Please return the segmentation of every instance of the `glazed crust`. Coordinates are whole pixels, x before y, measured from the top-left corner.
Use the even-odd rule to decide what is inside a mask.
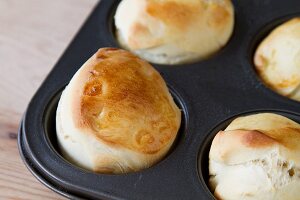
[[[151,66],[137,57],[126,51],[117,49],[107,48],[105,49],[100,49],[90,61],[86,64],[86,68],[81,71],[79,79],[72,82],[72,88],[83,88],[82,93],[78,95],[77,90],[73,90],[73,97],[80,101],[74,101],[73,106],[75,111],[73,118],[78,129],[90,130],[98,139],[108,144],[130,149],[139,152],[152,154],[160,151],[164,146],[175,138],[180,124],[180,111],[174,103],[164,81],[157,71]]]
[[[134,171],[150,166],[158,161],[167,153],[175,139],[181,122],[181,113],[170,94],[164,81],[160,75],[151,65],[125,50],[110,48],[102,48],[84,64],[74,76],[65,90],[61,98],[57,115],[57,131],[59,135],[59,143],[64,149],[67,156],[74,160],[78,160],[76,155],[70,155],[74,152],[80,152],[77,147],[73,149],[67,149],[65,142],[72,140],[82,144],[82,152],[87,152],[86,156],[91,158],[89,162],[93,165],[87,167],[99,172],[108,173],[116,173]],[[80,165],[84,165],[81,161],[77,161]]]

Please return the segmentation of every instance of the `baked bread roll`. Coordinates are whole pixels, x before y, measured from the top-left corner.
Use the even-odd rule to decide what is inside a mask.
[[[209,182],[212,191],[218,199],[229,200],[300,200],[299,192],[300,186],[300,125],[297,123],[285,117],[275,114],[265,113],[236,118],[225,130],[218,133],[213,140],[209,155],[209,173],[210,177]]]
[[[296,100],[300,101],[300,18],[294,18],[274,29],[262,42],[258,47],[255,53],[254,62],[256,68],[259,75],[265,84],[272,89],[278,93]]]
[[[116,35],[119,42],[123,47],[132,51],[150,62],[164,64],[174,64],[190,62],[199,59],[205,58],[216,52],[226,44],[232,34],[234,23],[234,10],[231,0],[135,0],[122,0],[116,11],[115,17]]]
[[[151,166],[156,163],[164,157],[172,145],[176,137],[181,121],[181,113],[172,98],[164,81],[160,75],[151,65],[128,52],[124,50],[112,48],[102,48],[94,55],[79,69],[63,92],[57,110],[56,124],[58,143],[61,151],[64,157],[71,162],[86,169],[101,173],[123,173],[137,171]]]

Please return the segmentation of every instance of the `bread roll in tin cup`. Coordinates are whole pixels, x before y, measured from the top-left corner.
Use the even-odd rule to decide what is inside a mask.
[[[113,48],[101,48],[79,69],[63,92],[58,105],[56,119],[56,126],[58,142],[62,155],[73,164],[92,171],[100,173],[117,174],[138,171],[150,167],[161,160],[169,151],[177,135],[181,122],[181,113],[174,101],[162,77],[151,65],[127,51]]]
[[[281,115],[270,113],[262,113],[239,117],[232,121],[226,129],[218,133],[213,140],[209,154],[209,182],[210,188],[217,199],[226,200],[300,200],[300,125],[297,123]]]
[[[295,100],[300,101],[300,18],[298,17],[290,20],[284,23],[273,30],[259,45],[255,53],[254,60],[255,67],[259,76],[264,83],[270,88],[276,92],[291,99]]]
[[[137,0],[122,0],[117,8],[115,16],[116,36],[122,47],[130,50],[141,57],[153,63],[166,64],[178,64],[190,62],[197,60],[206,58],[221,49],[228,41],[232,33],[234,25],[234,9],[231,0]]]

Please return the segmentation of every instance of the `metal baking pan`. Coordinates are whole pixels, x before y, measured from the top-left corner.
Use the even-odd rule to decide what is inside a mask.
[[[116,7],[120,1],[116,0],[102,0],[97,6],[65,52],[41,86],[29,104],[21,125],[18,139],[20,154],[29,170],[44,184],[56,192],[73,199],[144,200],[161,199],[181,200],[198,199],[214,199],[207,185],[208,173],[208,154],[212,139],[217,132],[225,127],[236,117],[247,114],[261,112],[275,112],[286,116],[300,123],[300,103],[279,95],[267,88],[256,75],[252,60],[255,49],[261,40],[275,27],[281,23],[295,16],[300,16],[300,1],[296,0],[253,0],[244,1],[234,0],[235,14],[235,25],[234,32],[229,42],[221,51],[207,59],[189,64],[171,66],[153,64],[165,80],[176,102],[181,109],[183,118],[177,141],[171,151],[162,161],[150,168],[138,172],[119,175],[109,175],[97,174],[80,168],[71,164],[61,156],[57,147],[55,128],[55,117],[57,105],[61,92],[82,64],[101,47],[118,47],[114,34],[113,18]]]

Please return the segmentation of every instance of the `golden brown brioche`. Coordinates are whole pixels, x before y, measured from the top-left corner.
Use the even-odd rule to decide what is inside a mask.
[[[164,157],[170,148],[176,137],[181,121],[181,115],[180,111],[174,102],[163,79],[160,75],[151,65],[130,53],[124,50],[112,48],[102,48],[83,65],[74,76],[62,94],[57,111],[57,131],[58,141],[63,154],[70,161],[82,167],[101,173],[122,173],[140,170],[149,167]]]
[[[232,34],[234,22],[234,10],[231,0],[136,0],[122,0],[117,9],[115,16],[115,23],[117,31],[117,37],[121,45],[149,61],[156,63],[167,64],[172,64],[183,63],[207,57],[215,52],[225,45]]]
[[[209,183],[214,194],[218,199],[231,200],[290,200],[299,200],[300,178],[300,125],[297,123],[285,117],[275,114],[265,113],[236,118],[224,131],[220,131],[213,140],[209,155],[209,174],[210,176]]]
[[[287,96],[295,100],[300,101],[300,18],[294,18],[283,24],[279,26],[270,33],[262,42],[258,47],[255,53],[254,62],[256,68],[259,75],[264,82],[268,86],[275,91],[282,95]]]

